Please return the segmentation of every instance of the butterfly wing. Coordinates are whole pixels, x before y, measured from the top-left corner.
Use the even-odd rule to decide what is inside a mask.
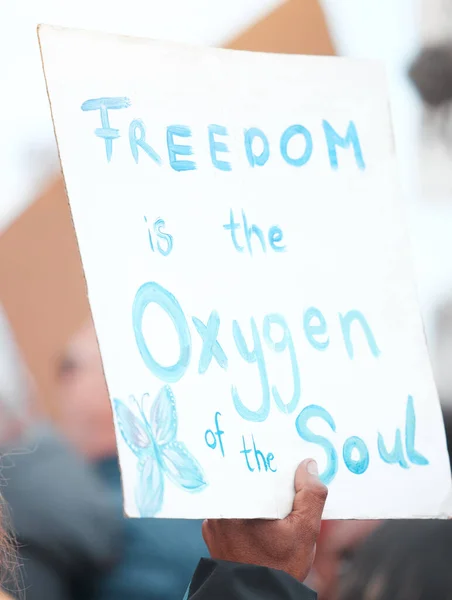
[[[149,415],[149,425],[155,441],[158,446],[162,446],[171,442],[175,439],[177,431],[177,415],[174,395],[169,385],[162,387],[151,406],[149,395],[145,394],[142,399],[143,405],[143,414]]]
[[[176,441],[172,442],[160,448],[162,462],[165,473],[175,484],[185,490],[192,492],[197,492],[203,490],[207,484],[201,467],[194,457],[192,456],[183,443]]]
[[[138,481],[136,486],[135,495],[136,505],[141,517],[146,518],[155,516],[161,509],[163,503],[164,489],[164,482],[162,470],[154,456],[148,455],[140,464]]]
[[[139,418],[122,402],[120,400],[114,399],[113,403],[118,425],[123,438],[129,447],[136,456],[140,456],[145,449],[152,448],[152,441],[145,428]]]

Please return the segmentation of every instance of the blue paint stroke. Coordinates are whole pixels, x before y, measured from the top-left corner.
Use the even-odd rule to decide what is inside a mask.
[[[406,469],[410,468],[404,456],[402,442],[400,429],[396,430],[394,447],[391,452],[387,448],[383,437],[381,433],[378,433],[378,451],[381,459],[387,464],[399,464],[402,468]]]
[[[227,136],[227,129],[223,126],[215,124],[208,125],[209,144],[211,160],[214,167],[225,172],[231,171],[232,168],[230,162],[218,159],[217,153],[228,153],[229,151],[228,146],[223,142],[215,139],[215,135]]]
[[[214,356],[220,367],[226,370],[228,366],[228,359],[217,339],[220,323],[220,318],[217,311],[212,311],[209,317],[207,325],[204,325],[201,320],[196,317],[191,317],[196,329],[200,336],[203,344],[199,362],[198,370],[199,374],[205,373],[210,365],[212,359]]]
[[[344,315],[339,314],[339,317],[345,346],[350,359],[354,359],[354,348],[351,339],[351,326],[355,321],[359,323],[366,337],[370,349],[374,357],[377,357],[382,353],[378,347],[372,331],[364,315],[358,310],[351,310]]]
[[[346,467],[353,473],[359,475],[363,474],[368,469],[370,458],[368,449],[364,441],[360,437],[354,436],[346,440],[343,447],[343,457]],[[352,455],[356,449],[360,458],[354,459]]]
[[[146,140],[146,127],[144,123],[141,119],[135,119],[130,123],[129,130],[129,142],[132,154],[135,161],[138,165],[139,159],[139,147],[157,164],[160,165],[162,162],[160,155],[152,148]]]
[[[416,416],[415,414],[413,397],[410,395],[407,402],[406,414],[405,443],[407,456],[411,463],[418,466],[425,466],[429,464],[428,458],[426,458],[415,449]]]
[[[280,151],[283,158],[287,164],[296,167],[300,167],[306,164],[310,160],[313,149],[313,142],[311,134],[304,126],[296,124],[288,127],[282,135],[280,142]],[[297,134],[302,135],[305,140],[305,149],[303,154],[298,158],[293,158],[288,155],[288,145],[291,139]]]
[[[158,378],[168,383],[175,383],[183,377],[189,365],[191,357],[191,336],[187,321],[181,306],[172,294],[155,282],[147,282],[140,287],[135,297],[132,312],[133,327],[136,341],[139,352],[148,369]],[[169,315],[178,336],[180,353],[178,361],[174,365],[168,366],[163,366],[156,361],[150,352],[143,333],[143,321],[145,310],[152,303],[157,304]]]
[[[254,411],[247,408],[243,403],[240,397],[236,386],[231,386],[231,393],[234,405],[238,413],[243,419],[255,422],[262,422],[266,420],[269,414],[270,408],[270,395],[268,378],[264,354],[257,327],[253,317],[250,321],[254,347],[251,351],[249,349],[237,320],[233,320],[233,335],[237,349],[244,360],[251,364],[257,362],[258,369],[262,390],[262,402],[260,408]]]
[[[297,357],[290,330],[284,317],[279,314],[275,313],[267,315],[264,319],[263,328],[264,338],[269,347],[276,352],[281,353],[288,349],[291,365],[293,384],[293,394],[291,399],[288,403],[284,403],[278,390],[275,384],[272,387],[272,393],[279,410],[287,414],[291,414],[297,407],[300,399],[301,393],[300,377]],[[272,325],[279,326],[282,330],[282,339],[276,342],[272,336]]]
[[[319,476],[322,482],[326,485],[330,484],[336,476],[338,468],[338,458],[337,453],[332,443],[325,437],[318,435],[311,431],[308,425],[309,421],[313,418],[317,418],[321,419],[328,424],[332,431],[336,432],[336,426],[333,418],[329,412],[321,406],[315,405],[311,405],[304,408],[298,416],[295,423],[296,431],[302,440],[319,445],[325,451],[327,462],[325,469]]]
[[[262,130],[254,127],[244,131],[244,141],[247,158],[251,167],[260,166],[264,166],[269,159],[270,151],[268,139]],[[253,142],[255,138],[259,138],[263,144],[263,149],[259,155],[255,154],[253,150]]]
[[[366,167],[355,123],[351,120],[350,122],[345,136],[339,135],[330,124],[327,120],[323,120],[323,127],[327,144],[330,163],[332,169],[337,170],[338,168],[337,146],[343,149],[347,149],[352,145],[356,163],[360,170],[365,170]]]
[[[104,139],[106,151],[107,161],[110,162],[112,155],[112,146],[113,140],[119,138],[120,136],[119,130],[110,127],[108,110],[116,110],[128,108],[131,104],[131,101],[125,97],[102,97],[100,98],[86,100],[81,106],[81,110],[85,112],[99,110],[101,118],[101,128],[97,128],[95,131],[95,135],[100,138]]]
[[[196,162],[189,160],[179,160],[177,156],[189,156],[193,155],[193,151],[192,146],[179,144],[175,143],[174,136],[185,138],[190,138],[192,134],[190,127],[183,125],[171,125],[167,127],[167,143],[169,159],[171,168],[177,172],[182,172],[194,170],[196,169]]]
[[[303,319],[303,325],[306,337],[312,347],[319,351],[323,351],[327,349],[330,341],[329,336],[323,341],[316,339],[316,336],[323,336],[327,334],[327,325],[326,320],[322,312],[315,307],[311,307],[305,311]]]

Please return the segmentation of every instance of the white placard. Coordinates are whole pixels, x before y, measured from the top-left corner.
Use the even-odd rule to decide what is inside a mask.
[[[408,244],[396,181],[396,164],[384,72],[379,65],[342,59],[262,54],[199,48],[43,26],[40,30],[40,42],[59,149],[115,418],[127,515],[147,517],[283,517],[289,512],[293,498],[293,477],[297,464],[306,457],[315,457],[330,491],[325,518],[374,518],[443,516],[449,511],[450,473],[440,408],[432,376],[411,274]]]

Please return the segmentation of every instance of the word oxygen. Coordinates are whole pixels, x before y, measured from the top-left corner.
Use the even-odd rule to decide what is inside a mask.
[[[126,97],[103,97],[85,101],[80,108],[83,112],[99,111],[101,127],[95,129],[94,134],[104,141],[107,161],[111,161],[114,141],[121,137],[120,130],[110,125],[110,112],[129,108],[132,102]],[[292,124],[282,132],[279,142],[279,152],[285,163],[293,167],[301,167],[310,162],[315,146],[311,132],[301,124]],[[197,167],[196,161],[191,158],[194,153],[190,140],[192,133],[190,126],[179,124],[173,124],[166,127],[166,148],[170,167],[177,172],[194,171]],[[327,154],[331,168],[336,171],[339,167],[338,148],[346,150],[352,148],[358,170],[362,170],[366,167],[355,122],[350,121],[345,132],[340,135],[326,119],[322,123]],[[142,119],[132,119],[128,129],[128,138],[131,154],[137,164],[140,159],[140,155],[148,158],[156,165],[163,165],[162,152],[156,150],[147,137],[146,127]],[[222,124],[208,124],[206,132],[211,162],[214,168],[227,172],[232,170],[232,166],[228,159],[228,129]],[[243,131],[243,142],[249,167],[263,167],[270,158],[270,145],[268,137],[262,129],[251,126]],[[293,139],[301,140],[303,148],[302,153],[290,151],[289,146]]]
[[[284,316],[278,313],[272,313],[265,316],[261,328],[252,316],[249,322],[249,334],[237,320],[232,320],[232,335],[237,352],[247,364],[256,366],[260,382],[261,404],[258,409],[253,410],[247,407],[235,385],[231,389],[232,400],[239,415],[247,421],[262,422],[268,419],[272,395],[278,409],[284,413],[291,414],[297,409],[301,396],[301,378],[296,350],[290,328]],[[149,282],[142,285],[137,292],[133,305],[133,328],[138,349],[145,364],[152,374],[163,382],[174,383],[182,379],[190,366],[192,355],[192,338],[187,318],[180,304],[173,294],[155,282]],[[157,305],[168,315],[174,327],[178,342],[179,358],[174,364],[164,366],[155,359],[150,350],[143,331],[143,321],[146,310],[152,304]],[[202,375],[207,372],[213,362],[227,372],[229,364],[229,359],[221,343],[220,316],[214,309],[205,323],[194,315],[191,321],[202,342],[202,347],[198,364],[198,373]],[[353,323],[359,324],[368,344],[371,354],[376,358],[381,354],[372,331],[364,315],[359,310],[352,310],[344,314],[339,314],[339,318],[345,350],[352,361],[354,357],[354,349],[351,336]],[[274,384],[270,389],[270,381],[264,349],[264,343],[272,352],[286,355],[292,374],[292,398],[284,399]],[[305,336],[311,347],[318,351],[325,351],[329,347],[330,341],[327,322],[322,312],[316,307],[311,307],[303,314],[303,327]]]
[[[301,395],[300,375],[296,352],[289,325],[281,314],[273,313],[264,317],[261,332],[254,318],[250,318],[251,345],[245,340],[244,331],[235,319],[232,323],[232,332],[236,349],[246,363],[256,365],[261,385],[262,402],[256,411],[248,408],[235,385],[231,385],[231,395],[234,406],[240,417],[250,422],[264,422],[270,414],[271,394],[278,409],[283,413],[292,414],[299,406]],[[146,366],[155,377],[167,383],[173,383],[182,379],[191,363],[192,347],[191,334],[187,319],[177,299],[167,290],[155,282],[149,282],[142,285],[136,294],[133,306],[133,325],[137,347]],[[170,318],[178,338],[179,356],[174,365],[164,366],[157,362],[150,352],[143,330],[143,320],[146,309],[152,304],[159,306]],[[323,407],[313,404],[302,409],[295,421],[296,430],[300,438],[306,442],[315,444],[323,450],[327,459],[326,467],[320,477],[326,485],[336,477],[339,466],[339,454],[331,440],[313,432],[310,426],[311,419],[319,419],[328,426],[332,434],[336,434],[336,424],[332,415]],[[408,469],[410,465],[425,466],[430,462],[415,449],[416,418],[413,398],[409,395],[406,407],[405,434],[403,443],[401,429],[397,428],[393,445],[389,449],[382,435],[378,434],[378,453],[380,460],[387,464],[397,464],[404,469]],[[220,328],[220,317],[216,311],[212,311],[206,324],[193,315],[192,322],[202,342],[197,372],[201,375],[207,372],[214,360],[222,370],[228,370],[228,358],[219,340]],[[292,372],[293,393],[291,398],[284,400],[275,385],[270,386],[263,341],[268,348],[277,353],[286,353]],[[351,338],[351,326],[355,323],[359,324],[368,344],[371,354],[376,358],[381,354],[369,325],[363,314],[357,310],[352,310],[344,315],[339,315],[345,348],[350,360],[354,359],[354,350]],[[303,328],[307,340],[313,348],[321,352],[327,350],[330,343],[326,319],[318,308],[312,306],[303,315]],[[368,444],[361,438],[353,434],[343,443],[342,458],[347,469],[357,475],[361,475],[368,470],[370,459]],[[224,451],[220,436],[223,432],[218,428],[218,412],[214,419],[223,457]],[[214,447],[212,440],[206,442],[210,447]],[[209,432],[212,438],[216,437],[214,432]],[[244,452],[248,452],[244,442]],[[278,335],[273,331],[276,327]]]

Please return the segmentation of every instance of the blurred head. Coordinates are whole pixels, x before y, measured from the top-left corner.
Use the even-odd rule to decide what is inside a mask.
[[[310,578],[310,583],[318,593],[319,600],[337,600],[340,578],[347,569],[355,553],[359,551],[361,545],[364,541],[382,522],[376,521],[323,521],[321,534],[318,540],[314,568]]]
[[[58,387],[59,423],[62,431],[70,442],[86,457],[92,461],[116,455],[116,446],[112,414],[94,327],[91,321],[78,332],[70,342],[59,363],[58,370]]]
[[[340,600],[428,600],[439,599],[446,600],[452,598],[452,521],[388,521],[368,538],[352,561],[341,585]]]
[[[411,79],[425,103],[435,108],[443,106],[452,100],[452,45],[449,43],[442,43],[426,47],[421,50],[409,69],[409,75]]]

